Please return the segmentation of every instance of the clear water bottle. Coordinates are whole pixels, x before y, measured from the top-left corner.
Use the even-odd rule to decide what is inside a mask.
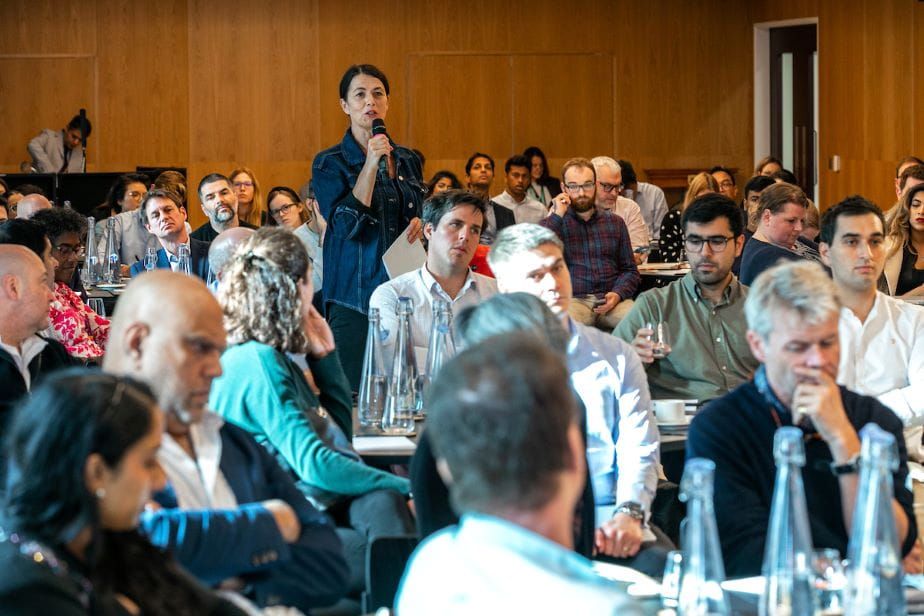
[[[418,373],[410,329],[410,320],[413,313],[413,300],[407,297],[399,297],[396,309],[398,324],[394,357],[386,402],[385,416],[383,422],[383,430],[390,434],[411,434],[414,429],[414,415],[418,404],[417,395]]]
[[[774,441],[774,453],[777,469],[770,514],[770,520],[763,561],[762,574],[767,582],[759,604],[759,615],[764,616],[787,616],[801,614],[814,614],[818,607],[813,587],[814,575],[812,564],[813,548],[801,471],[805,463],[805,457],[802,430],[790,426],[777,429]]]
[[[680,486],[680,499],[687,503],[687,515],[684,521],[683,552],[678,598],[678,613],[682,616],[727,615],[731,612],[721,584],[725,578],[724,568],[718,535],[713,503],[715,464],[710,459],[694,458],[686,462]]]
[[[421,419],[425,417],[430,383],[435,378],[444,362],[455,354],[455,344],[452,329],[452,319],[451,304],[446,299],[438,298],[433,301],[432,309],[433,313],[425,371],[421,373],[418,382],[418,396],[419,402],[416,416]]]
[[[862,442],[860,461],[860,474],[848,548],[848,571],[844,613],[848,616],[898,616],[906,613],[905,599],[902,585],[903,579],[902,560],[892,505],[893,495],[893,473],[898,469],[899,457],[894,436],[873,423],[869,423],[860,430]]]
[[[381,332],[381,319],[378,308],[369,308],[368,326],[365,351],[358,400],[358,417],[360,425],[366,428],[381,429],[384,413],[388,382],[383,357],[383,350]]]
[[[105,274],[105,280],[110,283],[119,283],[121,279],[120,257],[115,247],[115,240],[114,227],[115,221],[111,216],[107,221],[106,259]]]
[[[188,245],[184,244],[179,244],[177,258],[178,259],[177,272],[186,274],[187,275],[191,275],[191,259]]]
[[[85,286],[91,286],[99,283],[99,260],[94,217],[88,217],[87,221],[88,227],[87,234],[85,260],[82,272],[82,281]]]

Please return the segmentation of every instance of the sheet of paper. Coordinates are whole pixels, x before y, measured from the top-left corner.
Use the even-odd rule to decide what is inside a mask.
[[[408,451],[413,452],[416,448],[415,443],[405,436],[355,436],[353,439],[353,445],[357,452],[364,453],[383,451]]]
[[[392,279],[400,275],[420,268],[426,260],[426,252],[423,247],[422,242],[418,240],[413,243],[408,242],[405,228],[395,241],[382,256],[383,263],[390,278]]]

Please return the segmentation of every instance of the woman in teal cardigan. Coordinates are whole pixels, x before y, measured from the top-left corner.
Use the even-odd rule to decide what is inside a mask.
[[[353,528],[359,536],[341,533],[349,556],[352,551],[363,557],[363,546],[375,536],[414,533],[414,525],[404,497],[410,492],[409,480],[365,465],[351,446],[351,390],[341,367],[329,327],[311,303],[313,291],[310,259],[299,239],[286,228],[263,227],[251,237],[225,271],[219,291],[230,346],[221,357],[223,375],[212,384],[209,406],[229,421],[250,432],[294,473],[302,490],[315,505],[329,513],[338,526]],[[306,373],[289,355],[307,356],[309,372],[314,388],[306,379]],[[362,562],[355,562],[354,584],[361,580]]]

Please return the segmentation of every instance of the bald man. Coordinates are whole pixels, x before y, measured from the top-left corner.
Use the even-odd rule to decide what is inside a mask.
[[[156,270],[132,280],[121,297],[113,317],[103,367],[105,371],[136,378],[150,385],[166,415],[166,432],[157,457],[169,480],[167,490],[154,496],[161,508],[144,514],[141,525],[153,543],[174,552],[184,566],[203,581],[212,585],[235,579],[251,601],[262,607],[279,604],[309,612],[311,608],[332,603],[345,593],[347,569],[339,539],[325,518],[311,506],[273,457],[246,432],[206,409],[212,380],[221,374],[220,356],[227,343],[220,306],[201,280],[166,270]]]
[[[33,251],[21,245],[3,244],[0,248],[0,434],[4,434],[9,412],[18,400],[29,393],[47,374],[59,369],[77,365],[77,361],[70,357],[61,344],[38,334],[49,326],[49,309],[53,296],[46,267]]]
[[[43,209],[49,209],[53,207],[50,201],[42,195],[37,193],[32,193],[21,198],[18,203],[16,216],[17,218],[28,219],[36,212]]]
[[[239,248],[256,232],[250,228],[238,226],[221,232],[210,244],[208,254],[209,269],[212,275],[212,292],[216,291],[224,270]]]

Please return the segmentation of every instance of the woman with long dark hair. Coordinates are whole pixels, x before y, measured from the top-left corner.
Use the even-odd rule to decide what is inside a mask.
[[[884,271],[890,295],[914,298],[924,297],[924,184],[919,184],[908,189],[895,207],[889,214],[887,220],[887,258]]]
[[[527,196],[539,201],[548,207],[551,203],[551,199],[561,193],[560,179],[550,176],[547,159],[542,150],[536,146],[530,146],[522,153],[530,160],[531,170],[531,183],[527,190]]]
[[[164,476],[155,459],[163,430],[163,417],[148,388],[130,379],[80,370],[63,372],[47,379],[15,413],[5,442],[6,464],[0,538],[0,605],[5,616],[52,614],[59,616],[136,614],[174,616],[201,614],[240,615],[244,614],[194,581],[171,559],[150,544],[136,530],[140,514],[153,490],[164,487]]]
[[[383,254],[403,232],[412,244],[422,238],[421,211],[426,192],[419,157],[411,150],[398,145],[385,133],[373,133],[373,124],[384,120],[388,111],[390,90],[387,77],[375,66],[364,64],[349,67],[340,81],[339,94],[341,108],[351,121],[340,143],[317,154],[312,165],[312,181],[322,214],[329,226],[323,252],[326,269],[323,290],[323,302],[337,345],[341,352],[341,361],[353,391],[358,391],[367,326],[367,314],[372,291],[389,278],[381,258]]]

